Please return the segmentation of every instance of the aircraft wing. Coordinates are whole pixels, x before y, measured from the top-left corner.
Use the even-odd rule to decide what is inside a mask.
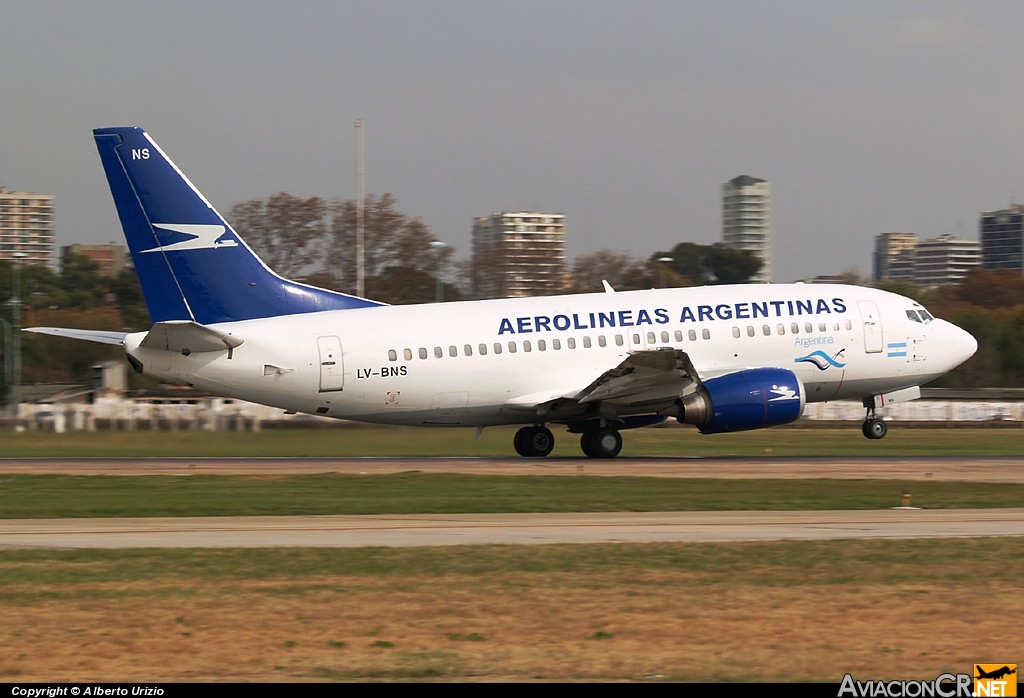
[[[128,333],[122,332],[90,330],[48,327],[29,327],[22,331],[95,342],[99,343],[115,345],[123,345],[124,339]]]
[[[688,386],[699,382],[699,377],[686,352],[678,349],[660,348],[633,352],[618,366],[605,372],[585,388],[570,397],[580,403],[602,401],[625,403],[636,401],[679,397]]]
[[[578,413],[580,405],[599,402],[622,405],[670,401],[680,397],[690,386],[699,383],[699,377],[686,352],[676,349],[663,348],[632,352],[620,364],[596,377],[579,371],[551,378],[553,385],[541,391],[518,396],[507,401],[505,407],[515,410],[525,410],[548,416],[568,411]]]

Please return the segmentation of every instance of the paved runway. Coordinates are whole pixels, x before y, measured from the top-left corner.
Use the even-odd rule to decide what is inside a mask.
[[[798,539],[1024,536],[1024,508],[1017,509],[752,512],[682,512],[569,514],[507,514],[84,519],[36,520],[0,520],[0,548],[263,547],[294,546],[349,547],[376,546],[435,546],[473,544],[516,544],[735,541]],[[272,474],[331,472],[375,474],[406,471],[520,475],[533,474],[606,476],[623,475],[666,477],[888,479],[1005,482],[1024,482],[1024,458],[760,458],[649,458],[596,461],[585,459],[370,458],[328,459],[0,459],[0,473],[63,473],[123,475]]]
[[[743,541],[798,539],[966,537],[979,536],[1024,536],[1024,509],[936,510],[897,509],[878,511],[757,512],[676,512],[575,514],[476,514],[454,515],[148,518],[103,519],[0,520],[0,548],[278,547],[283,546],[335,547],[393,546],[438,546],[488,544],[615,543]]]
[[[381,457],[323,459],[319,458],[88,458],[76,459],[24,458],[0,458],[0,474],[159,475],[217,474],[225,475],[322,473],[381,474],[407,471],[499,475],[567,475],[696,478],[814,478],[1010,482],[1024,483],[1024,457],[782,457],[766,455],[758,457],[651,457],[598,460],[581,457],[533,459],[514,458],[403,458]]]

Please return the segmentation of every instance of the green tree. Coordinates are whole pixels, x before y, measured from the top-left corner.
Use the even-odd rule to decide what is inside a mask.
[[[234,205],[229,212],[228,217],[237,233],[245,240],[267,265],[279,274],[290,277],[299,274],[320,260],[327,230],[327,203],[319,197],[300,198],[285,192],[280,192],[262,200],[251,200]]]
[[[440,242],[421,219],[409,216],[397,210],[397,200],[389,193],[379,196],[367,195],[364,204],[364,270],[365,292],[367,297],[385,302],[399,302],[408,295],[394,283],[396,274],[406,274],[408,283],[414,272],[436,281],[439,274],[444,279],[450,266],[454,248],[435,244]],[[333,203],[330,208],[331,220],[325,272],[334,280],[333,287],[351,293],[356,292],[357,206],[353,199]]]
[[[72,254],[63,257],[62,268],[57,284],[62,296],[58,304],[60,307],[84,310],[100,307],[106,303],[106,297],[109,290],[109,281],[99,274],[99,263],[83,255]]]
[[[638,278],[646,277],[646,269],[643,261],[627,253],[604,249],[589,254],[580,256],[575,259],[572,268],[572,282],[571,291],[575,293],[585,293],[600,292],[604,290],[603,282],[607,281],[615,290],[631,290],[650,285],[648,280],[641,286],[634,286]]]
[[[675,273],[697,285],[727,284],[746,283],[761,269],[762,261],[749,251],[732,249],[721,243],[704,245],[688,242],[676,244],[669,252],[656,252],[650,259],[655,260],[666,257],[672,259],[671,266]]]

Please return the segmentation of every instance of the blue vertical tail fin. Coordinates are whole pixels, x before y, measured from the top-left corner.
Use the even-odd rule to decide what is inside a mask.
[[[380,303],[283,279],[267,267],[143,129],[136,127],[94,129],[94,137],[152,321],[185,320],[206,324],[330,310],[376,306]]]

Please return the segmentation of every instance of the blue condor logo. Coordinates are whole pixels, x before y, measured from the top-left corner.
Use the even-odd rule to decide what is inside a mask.
[[[672,314],[665,308],[642,308],[566,314],[523,316],[500,319],[498,335],[575,330],[587,330],[669,324],[672,320]],[[788,317],[795,316],[844,313],[848,310],[845,301],[839,297],[830,300],[820,299],[745,302],[730,304],[684,306],[677,316],[679,323]]]

